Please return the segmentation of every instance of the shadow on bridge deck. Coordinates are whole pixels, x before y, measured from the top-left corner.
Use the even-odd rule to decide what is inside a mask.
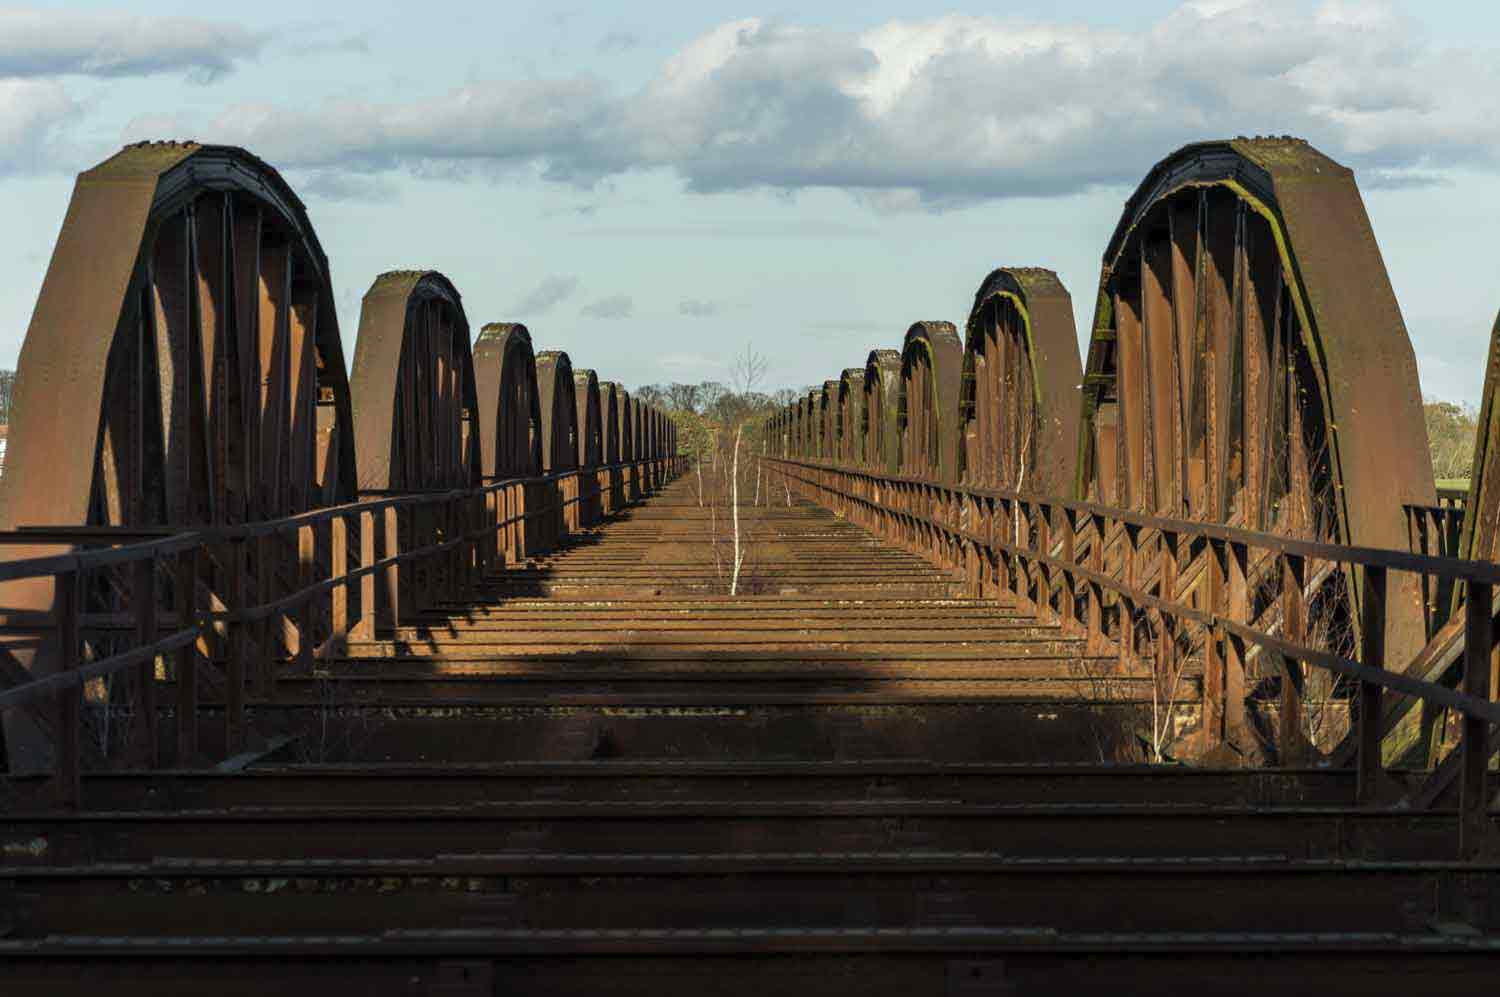
[[[1357,810],[1352,770],[1219,771],[1099,763],[1125,756],[1123,715],[1149,707],[1149,682],[1084,654],[1081,643],[998,602],[959,597],[958,581],[815,507],[793,501],[749,512],[745,594],[728,596],[725,552],[686,478],[547,555],[489,578],[476,601],[437,607],[307,675],[284,674],[275,701],[252,704],[258,727],[297,738],[285,754],[238,773],[107,773],[85,779],[86,813],[48,812],[41,780],[15,780],[4,832],[6,918],[0,950],[18,993],[81,967],[119,992],[164,992],[142,967],[221,992],[275,978],[297,991],[337,984],[400,993],[587,992],[761,993],[768,985],[875,994],[1113,992],[1183,975],[1229,994],[1287,982],[1391,993],[1410,987],[1413,950],[1433,969],[1487,974],[1500,867],[1439,860],[1452,846],[1453,814]]]

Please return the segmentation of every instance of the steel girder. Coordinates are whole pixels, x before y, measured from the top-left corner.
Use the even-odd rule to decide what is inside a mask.
[[[571,363],[567,353],[559,351],[544,351],[536,355],[541,417],[543,469],[548,473],[574,469],[577,458],[577,411],[575,399],[575,385]]]
[[[911,476],[952,483],[957,481],[957,459],[959,400],[963,360],[963,346],[953,325],[947,322],[923,321],[911,325],[903,343],[897,407],[901,472]]]
[[[1082,374],[1071,298],[1056,274],[1047,269],[997,268],[980,285],[966,325],[959,444],[959,473],[966,483],[1053,495],[1068,495],[1074,484]]]
[[[364,297],[352,378],[360,489],[367,491],[394,491],[465,487],[478,484],[482,476],[478,400],[467,322],[457,290],[444,275],[430,271],[394,271],[378,277]]]
[[[862,466],[865,460],[864,443],[866,436],[864,394],[865,369],[861,368],[846,368],[842,373],[839,383],[837,432],[840,443],[840,461],[849,466]]]
[[[542,467],[542,421],[532,340],[526,326],[515,323],[490,323],[482,328],[473,348],[474,365],[480,416],[480,438],[484,475],[496,477],[526,476],[540,474]]]
[[[327,260],[300,200],[275,170],[243,149],[192,143],[141,143],[79,175],[19,358],[6,474],[0,481],[0,526],[112,527],[145,530],[225,525],[274,518],[354,498],[356,488],[351,403]],[[82,595],[83,611],[113,613],[168,595],[153,574],[131,580],[96,577]],[[13,773],[47,764],[51,744],[27,710],[7,710],[5,724],[9,767]],[[7,637],[5,653],[39,678],[57,670],[57,628]],[[51,575],[4,584],[3,599],[9,613],[52,612],[56,598]],[[212,589],[235,569],[200,560],[197,582]],[[7,545],[6,559],[21,559],[63,548]],[[258,546],[257,563],[281,558],[282,551]],[[107,634],[92,639],[96,651],[117,638]],[[130,687],[134,698],[148,675]]]
[[[1084,384],[1077,494],[1110,504],[1303,537],[1398,549],[1408,544],[1403,504],[1432,505],[1435,497],[1414,354],[1351,171],[1299,140],[1267,138],[1189,144],[1154,167],[1128,202],[1106,251]],[[1425,633],[1418,580],[1402,576],[1387,611],[1387,651],[1394,660],[1408,660],[1424,645]]]
[[[276,171],[242,149],[189,143],[146,143],[128,147],[78,178],[18,362],[14,419],[0,492],[0,525],[181,525],[240,522],[283,515],[352,497],[355,483],[348,385],[327,261],[302,204]]]
[[[864,422],[866,429],[866,466],[872,471],[879,473],[896,473],[899,469],[899,433],[897,400],[900,389],[902,361],[900,352],[888,349],[875,349],[868,354],[865,370],[864,387]]]

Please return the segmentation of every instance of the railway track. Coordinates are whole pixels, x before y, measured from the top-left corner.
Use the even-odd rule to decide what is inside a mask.
[[[82,810],[55,811],[42,777],[11,779],[3,834],[1,971],[21,993],[78,973],[129,993],[171,980],[236,993],[230,965],[257,981],[310,990],[331,977],[373,992],[466,994],[567,990],[699,992],[711,966],[734,967],[716,989],[729,993],[812,980],[871,992],[999,993],[1045,979],[1088,990],[1170,959],[1193,966],[1275,950],[1277,970],[1315,979],[1352,951],[1379,967],[1406,953],[1461,975],[1489,954],[1500,865],[1448,862],[1455,814],[1360,809],[1352,770],[1216,770],[1100,764],[1088,723],[1149,703],[1149,681],[1085,654],[1082,642],[996,601],[957,597],[951,577],[802,502],[752,513],[751,528],[775,553],[752,564],[753,595],[723,595],[692,484],[686,478],[552,552],[487,579],[472,603],[436,604],[379,641],[358,641],[308,675],[285,661],[271,695],[249,700],[258,730],[283,732],[285,746],[240,771],[103,772],[84,779]],[[1390,975],[1370,979],[1371,993],[1396,986]],[[306,758],[316,739],[339,748]]]

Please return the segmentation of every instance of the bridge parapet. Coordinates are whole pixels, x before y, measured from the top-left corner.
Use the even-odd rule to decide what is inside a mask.
[[[1304,668],[1343,677],[1352,683],[1357,700],[1349,733],[1332,753],[1358,766],[1360,801],[1370,805],[1392,797],[1381,745],[1399,718],[1391,703],[1404,698],[1463,717],[1460,744],[1446,765],[1400,804],[1430,806],[1452,783],[1460,786],[1460,853],[1476,856],[1489,839],[1484,773],[1490,753],[1489,725],[1500,722],[1500,707],[1491,696],[1489,663],[1494,643],[1493,608],[1500,564],[1301,540],[1191,520],[1171,519],[1094,503],[947,483],[930,478],[875,473],[826,462],[766,457],[766,470],[789,490],[962,575],[972,595],[1015,605],[1084,639],[1090,653],[1112,655],[1119,663],[1101,682],[1147,670],[1160,685],[1163,702],[1174,702],[1191,657],[1202,677],[1203,719],[1190,752],[1219,764],[1246,762],[1265,718],[1250,711],[1252,665],[1287,671]],[[1414,661],[1389,653],[1381,624],[1402,576],[1432,576],[1466,588],[1464,674],[1461,689],[1421,678],[1428,649]],[[1372,622],[1354,649],[1306,628],[1317,578],[1359,576],[1362,617]],[[1281,765],[1305,763],[1311,755],[1299,699],[1284,694],[1264,748]],[[1266,579],[1281,580],[1267,602]]]

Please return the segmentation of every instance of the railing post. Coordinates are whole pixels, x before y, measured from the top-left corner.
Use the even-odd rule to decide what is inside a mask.
[[[383,611],[376,625],[381,629],[395,630],[400,624],[401,617],[400,596],[400,567],[395,559],[400,556],[398,506],[388,504],[383,511],[383,542],[382,559],[389,561],[381,572],[384,600]]]
[[[176,707],[176,766],[180,768],[188,766],[198,753],[197,705],[197,663],[198,641],[183,645],[177,652],[175,670],[177,698]],[[198,548],[192,547],[179,553],[177,557],[176,574],[178,629],[183,630],[198,624],[196,589],[198,574]]]
[[[361,572],[359,580],[360,601],[358,631],[360,638],[364,640],[373,640],[376,632],[376,576],[373,569],[376,562],[376,519],[374,511],[369,509],[360,511],[360,564]]]
[[[1135,650],[1135,638],[1134,603],[1131,598],[1122,594],[1118,599],[1119,617],[1118,665],[1122,675],[1130,669]],[[1123,586],[1132,590],[1135,586],[1136,569],[1135,565],[1139,536],[1139,528],[1126,522],[1122,528],[1120,575]]]
[[[245,541],[240,538],[233,538],[225,544],[225,562],[228,582],[225,602],[229,617],[227,624],[227,656],[225,672],[225,754],[231,756],[239,752],[244,742],[245,726],[245,687],[248,623],[243,617],[247,607],[245,568]],[[263,648],[263,653],[270,654],[269,648]]]
[[[1206,752],[1223,745],[1226,739],[1225,720],[1226,668],[1225,661],[1225,649],[1226,633],[1219,620],[1227,614],[1226,560],[1229,554],[1226,543],[1210,537],[1206,543],[1205,607],[1215,621],[1204,641],[1203,714],[1204,748]]]
[[[1461,721],[1460,745],[1461,759],[1459,847],[1461,857],[1467,859],[1480,857],[1489,836],[1486,789],[1489,754],[1487,719],[1464,714]],[[1490,682],[1491,657],[1494,637],[1492,626],[1493,586],[1489,583],[1469,581],[1465,608],[1465,645],[1462,691],[1469,696],[1488,701],[1493,698]]]
[[[1278,762],[1283,765],[1300,760],[1302,755],[1302,662],[1282,657],[1283,666],[1278,737]],[[1306,561],[1300,555],[1284,554],[1280,557],[1282,568],[1282,636],[1288,644],[1304,644],[1306,639],[1305,584]]]
[[[260,634],[259,658],[253,669],[252,679],[258,695],[268,695],[268,677],[279,654],[282,626],[281,613],[267,614],[251,632]],[[272,531],[259,537],[257,541],[256,572],[256,600],[262,605],[268,604],[278,598],[279,592],[276,584],[280,560],[279,537]]]
[[[55,699],[56,746],[54,796],[58,807],[70,810],[78,808],[81,802],[81,729],[80,716],[83,691],[80,686],[70,685],[58,691]],[[60,673],[77,670],[80,660],[81,581],[77,567],[57,574],[55,595],[58,645],[58,667]]]
[[[1104,587],[1097,582],[1091,581],[1089,589],[1088,651],[1095,654],[1104,649],[1106,641],[1103,607]],[[1101,514],[1090,512],[1089,517],[1091,536],[1087,567],[1097,575],[1102,575],[1105,537],[1105,521]]]
[[[331,519],[329,539],[331,578],[338,583],[331,591],[330,608],[330,634],[327,654],[337,655],[345,653],[349,631],[348,544],[348,519],[343,515],[337,515]]]
[[[1243,639],[1231,634],[1226,634],[1224,668],[1224,682],[1225,738],[1232,740],[1243,735],[1249,728],[1245,714],[1245,676],[1247,652]],[[1228,620],[1240,624],[1249,624],[1252,601],[1249,586],[1249,549],[1244,543],[1229,543],[1226,547],[1226,586],[1225,601]]]
[[[1062,574],[1062,585],[1060,604],[1067,632],[1076,633],[1078,626],[1075,585],[1076,578],[1071,568],[1076,565],[1076,546],[1077,524],[1074,510],[1064,507],[1061,511],[1061,532],[1059,558],[1067,566]]]
[[[139,714],[131,732],[133,751],[146,768],[155,768],[159,763],[159,737],[156,695],[156,657],[150,657],[135,666],[134,702]],[[147,647],[157,640],[157,613],[156,556],[151,554],[132,561],[132,606],[135,619],[135,636],[138,647]]]
[[[1382,770],[1381,745],[1381,686],[1374,682],[1361,680],[1359,684],[1356,723],[1357,747],[1357,779],[1356,802],[1361,805],[1368,805],[1375,802]],[[1384,567],[1365,564],[1363,571],[1360,620],[1360,662],[1368,667],[1384,668],[1385,621],[1387,594],[1387,573]]]
[[[453,544],[449,549],[447,557],[442,559],[447,562],[447,595],[450,602],[455,604],[462,601],[465,569],[464,560],[466,543],[463,538],[464,526],[460,498],[449,498],[444,502],[445,510],[445,540]]]
[[[316,640],[316,604],[314,599],[305,593],[315,582],[316,554],[316,540],[313,526],[309,524],[298,527],[298,584],[305,595],[297,606],[298,634],[298,645],[296,664],[298,674],[303,676],[311,674]],[[274,697],[277,678],[277,672],[274,660],[268,660],[261,693],[268,698]]]

